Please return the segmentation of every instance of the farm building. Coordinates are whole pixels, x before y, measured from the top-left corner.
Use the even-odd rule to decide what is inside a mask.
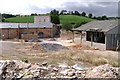
[[[55,37],[60,35],[60,26],[56,24],[51,23],[51,21],[50,16],[35,16],[34,19],[34,23],[0,23],[0,33],[1,31],[0,35],[1,39],[12,39],[16,38],[23,39],[29,39],[38,38],[36,37],[41,38],[46,38]]]
[[[116,50],[120,49],[120,25],[118,24],[118,20],[105,20],[101,21],[93,21],[81,26],[72,30],[74,31],[72,32],[77,31],[81,33],[81,43],[83,39],[82,33],[83,33],[85,34],[84,39],[85,37],[85,41],[90,43],[89,45],[100,49],[101,47],[105,49],[103,50],[114,50],[118,49]],[[100,43],[98,44],[96,46],[96,43]],[[101,43],[102,45],[100,48]]]

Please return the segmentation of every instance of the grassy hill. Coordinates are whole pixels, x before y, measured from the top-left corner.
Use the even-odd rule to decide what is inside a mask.
[[[60,23],[62,24],[62,28],[67,30],[71,30],[69,29],[73,28],[74,25],[75,28],[80,26],[80,25],[84,24],[93,20],[94,19],[92,19],[85,17],[73,15],[60,15]]]
[[[61,14],[60,19],[61,24],[70,23],[80,23],[86,21],[84,22],[88,22],[94,20],[86,17],[85,17],[73,15],[62,15]]]
[[[60,24],[61,23],[63,28],[65,29],[69,29],[67,30],[71,29],[71,28],[73,24],[76,28],[76,26],[80,26],[80,25],[85,23],[88,22],[92,21],[94,19],[92,19],[85,17],[73,15],[61,15],[59,16],[60,20]],[[9,22],[20,23],[25,23],[29,22],[30,23],[34,22],[34,16],[19,16],[17,17],[9,18],[5,19],[5,22]]]
[[[34,16],[16,16],[18,17],[6,18],[5,21],[6,22],[19,23],[28,23],[26,22],[30,23],[34,22]]]

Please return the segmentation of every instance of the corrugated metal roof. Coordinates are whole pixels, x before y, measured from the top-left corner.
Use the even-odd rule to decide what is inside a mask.
[[[102,32],[106,32],[115,27],[118,25],[118,20],[103,20],[101,21],[93,21],[85,24],[77,28],[73,29],[75,31],[92,31],[93,30]]]
[[[0,28],[19,28],[17,27],[24,28],[28,28],[26,27],[33,28],[44,28],[42,27],[52,28],[53,24],[51,23],[42,23],[38,24],[30,23],[0,23]]]

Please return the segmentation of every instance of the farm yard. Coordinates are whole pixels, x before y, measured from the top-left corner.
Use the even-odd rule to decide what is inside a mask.
[[[21,79],[26,78],[39,78],[37,79],[42,78],[70,78],[68,79],[77,78],[107,78],[105,77],[112,78],[116,78],[119,76],[118,69],[119,66],[118,61],[118,52],[112,51],[107,51],[91,49],[90,47],[86,46],[83,43],[82,45],[77,43],[72,43],[72,34],[68,32],[67,34],[65,33],[61,34],[61,37],[59,38],[52,38],[35,40],[39,42],[33,42],[33,40],[32,40],[29,42],[25,42],[22,40],[10,40],[0,41],[0,47],[1,51],[0,56],[0,65],[5,67],[2,67],[1,71],[5,73],[6,74],[1,74],[3,75],[7,78],[11,78],[11,77],[15,79],[17,78]]]
[[[118,66],[118,52],[112,51],[95,50],[83,44],[82,45],[77,43],[72,43],[72,38],[71,40],[72,34],[70,33],[66,34],[62,34],[60,38],[56,39],[45,39],[44,41],[42,38],[40,42],[28,42],[18,41],[20,42],[14,40],[8,41],[2,41],[0,42],[1,46],[1,51],[2,51],[0,55],[0,59],[7,60],[21,60],[27,57],[28,61],[35,63],[35,62],[39,63],[43,62],[47,62],[51,64],[68,63],[66,64],[72,65],[76,63],[79,63],[89,67],[90,66],[96,66],[104,64],[111,64],[113,66]],[[71,37],[70,35],[71,34]]]

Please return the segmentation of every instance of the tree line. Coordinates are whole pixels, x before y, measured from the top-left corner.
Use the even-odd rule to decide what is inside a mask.
[[[61,10],[59,13],[59,15],[74,15],[86,17],[99,20],[108,20],[108,17],[106,15],[100,16],[95,16],[91,13],[88,13],[88,16],[86,12],[81,12],[81,13],[78,11],[73,11]]]
[[[81,12],[81,13],[78,11],[71,11],[63,10],[59,11],[55,9],[51,11],[49,11],[51,12],[46,14],[51,14],[64,15],[74,15],[86,17],[98,20],[108,20],[109,19],[106,15],[100,16],[95,16],[91,13],[88,13],[88,16],[86,12]],[[31,16],[37,16],[38,15],[39,17],[40,14],[35,13],[31,13]]]

